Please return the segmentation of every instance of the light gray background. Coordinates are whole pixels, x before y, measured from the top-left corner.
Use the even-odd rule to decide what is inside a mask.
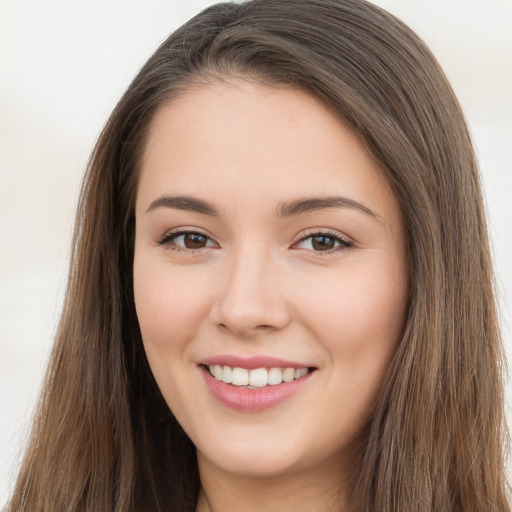
[[[108,115],[138,69],[170,32],[202,8],[216,2],[205,0],[178,0],[156,1],[0,0],[0,506],[6,499],[33,407],[58,317],[64,289],[74,211],[81,178],[92,145]],[[426,40],[444,67],[466,112],[479,156],[485,188],[498,280],[507,353],[511,354],[512,224],[512,0],[380,0],[375,2],[402,18]]]

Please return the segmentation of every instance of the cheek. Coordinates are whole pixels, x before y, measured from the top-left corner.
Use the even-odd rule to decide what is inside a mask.
[[[321,330],[324,341],[329,342],[331,351],[343,350],[351,348],[355,349],[370,342],[376,348],[382,343],[397,341],[402,331],[407,305],[407,285],[397,276],[383,272],[378,268],[367,267],[363,269],[347,269],[328,282],[311,284],[298,296],[298,300],[303,303],[303,321],[313,330]]]
[[[198,293],[198,283],[185,272],[179,271],[172,272],[170,266],[152,264],[136,260],[134,266],[134,295],[137,314],[145,346],[154,346],[162,350],[170,349],[187,341],[193,334],[198,327],[199,319],[207,313],[208,307],[207,293],[203,286],[202,293]]]
[[[303,293],[298,299],[308,306],[304,309],[303,321],[312,335],[322,346],[333,369],[332,377],[340,391],[334,400],[346,399],[345,407],[354,409],[354,414],[366,416],[376,397],[402,334],[407,310],[408,284],[402,277],[402,272],[384,271],[380,264],[366,265],[362,268],[345,268],[335,280],[313,288],[316,293]]]
[[[191,391],[198,385],[188,370],[190,366],[188,354],[207,311],[207,294],[198,293],[197,283],[190,279],[186,272],[171,270],[170,265],[135,258],[134,267],[134,293],[136,310],[145,351],[153,375],[169,407],[186,422],[187,407],[180,392],[184,386]]]
[[[337,432],[343,439],[350,439],[360,431],[371,415],[372,409],[402,334],[407,310],[407,284],[375,267],[373,271],[367,267],[363,274],[357,271],[347,272],[338,286],[331,286],[328,293],[310,295],[305,315],[308,319],[308,328],[325,351],[331,371],[329,379],[333,392],[318,399],[318,414],[322,414],[322,407],[332,411],[325,419],[327,431]],[[347,418],[341,423],[340,418]],[[306,300],[304,295],[300,300]],[[337,442],[335,437],[332,442]]]

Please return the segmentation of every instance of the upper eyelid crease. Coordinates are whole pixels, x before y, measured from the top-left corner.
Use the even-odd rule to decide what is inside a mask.
[[[325,236],[337,239],[342,247],[348,248],[353,246],[353,242],[342,235],[329,229],[311,229],[301,233],[294,243],[296,245],[303,241],[316,236]],[[175,231],[166,234],[156,241],[156,244],[160,246],[165,245],[175,238],[192,233],[205,237],[218,246],[218,243],[210,236],[196,229],[186,229],[180,228]],[[336,250],[330,250],[328,251],[318,251],[318,254],[326,254],[338,251]],[[189,249],[193,252],[197,251],[193,249]]]
[[[329,228],[308,228],[297,235],[297,240],[299,241],[311,237],[325,235],[331,237],[337,238],[348,242],[349,241],[348,237],[341,233],[336,230],[333,230]]]
[[[325,236],[329,238],[333,238],[337,240],[341,245],[347,248],[355,246],[351,240],[344,236],[339,233],[328,230],[315,230],[308,233],[303,233],[297,240],[294,244],[295,245],[310,238],[317,236]]]
[[[167,232],[157,240],[157,244],[162,244],[174,238],[176,238],[182,235],[192,234],[196,234],[204,237],[216,243],[217,243],[213,237],[202,231],[196,228],[178,228],[178,229]]]

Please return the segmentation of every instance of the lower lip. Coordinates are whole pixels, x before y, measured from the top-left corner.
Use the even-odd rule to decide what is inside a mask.
[[[202,367],[203,376],[208,387],[213,396],[220,402],[228,407],[239,411],[250,412],[257,412],[272,408],[284,402],[300,391],[303,386],[309,381],[314,372],[310,372],[304,376],[300,378],[287,383],[284,382],[277,385],[270,385],[260,388],[249,389],[232,385],[216,380],[205,367]]]

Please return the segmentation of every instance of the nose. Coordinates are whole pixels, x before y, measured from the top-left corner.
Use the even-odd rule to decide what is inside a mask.
[[[222,282],[211,310],[210,320],[222,330],[228,331],[239,337],[247,338],[283,329],[290,323],[290,316],[283,287],[283,273],[279,271],[277,263],[267,254],[262,251],[258,253],[254,251],[243,251],[226,261],[225,272],[222,273]]]

